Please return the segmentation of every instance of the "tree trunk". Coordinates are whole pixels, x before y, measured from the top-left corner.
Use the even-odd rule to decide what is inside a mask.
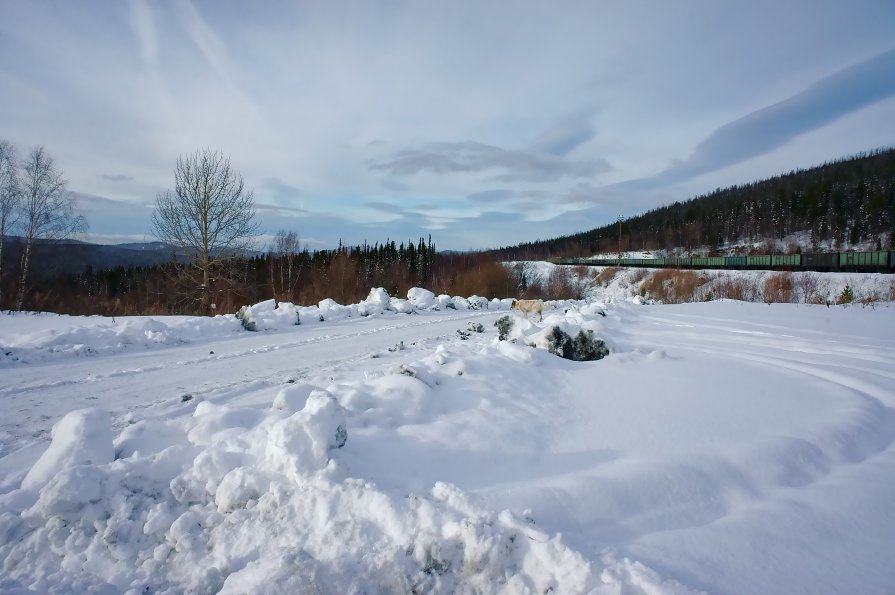
[[[2,309],[3,303],[3,271],[2,264],[3,260],[2,258],[4,239],[4,235],[0,232],[0,309]]]
[[[32,246],[32,242],[29,238],[26,242],[22,255],[21,262],[21,272],[19,282],[18,292],[16,300],[15,309],[19,311],[22,310],[27,286],[26,286],[28,270],[30,263],[30,258]]]

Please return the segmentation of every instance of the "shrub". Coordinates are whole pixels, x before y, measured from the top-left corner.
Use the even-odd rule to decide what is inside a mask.
[[[553,268],[548,278],[544,289],[547,299],[559,300],[562,299],[574,299],[578,297],[578,292],[575,286],[571,272],[567,266],[558,265]]]
[[[788,303],[792,302],[793,292],[793,280],[792,273],[788,272],[781,272],[769,276],[764,282],[762,296],[763,301],[767,303]]]
[[[637,284],[644,280],[649,274],[649,270],[642,268],[637,268],[632,271],[629,280],[631,284]]]
[[[572,359],[572,340],[570,336],[557,326],[554,326],[547,338],[548,350],[551,353],[567,359]]]
[[[794,275],[794,283],[800,295],[801,299],[804,303],[822,303],[820,276],[816,273],[812,272],[801,272]]]
[[[853,290],[848,283],[847,283],[837,298],[836,303],[841,305],[842,304],[848,304],[854,301],[855,295]]]
[[[576,361],[593,361],[601,359],[610,353],[608,349],[603,341],[593,337],[593,331],[589,330],[585,331],[580,331],[576,336],[572,342],[573,355],[572,359]]]
[[[560,357],[574,361],[593,361],[601,359],[610,353],[603,341],[594,338],[593,331],[579,331],[574,340],[558,326],[554,326],[547,338],[548,351]]]
[[[621,269],[618,267],[604,267],[599,273],[594,280],[594,285],[600,285],[604,287],[607,287],[611,281],[618,273]]]
[[[512,317],[508,315],[503,315],[494,323],[498,330],[498,336],[499,340],[503,341],[507,339],[513,327],[513,321]]]
[[[651,298],[664,303],[673,304],[691,301],[695,299],[696,290],[702,285],[704,280],[700,275],[693,271],[670,269],[661,269],[655,271],[644,280],[640,287],[642,295],[647,295]]]
[[[744,301],[751,301],[757,290],[745,279],[741,278],[724,276],[719,276],[712,280],[709,290],[716,299],[730,299]]]
[[[236,314],[236,318],[238,319],[245,330],[255,332],[257,331],[257,327],[256,322],[252,320],[250,315],[248,306],[242,306]]]

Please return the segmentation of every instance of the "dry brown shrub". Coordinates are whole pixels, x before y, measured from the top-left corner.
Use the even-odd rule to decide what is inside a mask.
[[[618,267],[604,267],[599,273],[594,280],[595,285],[600,285],[604,287],[607,287],[614,277],[618,274],[621,269]]]
[[[767,277],[763,285],[762,296],[762,300],[767,303],[791,303],[793,300],[793,278],[792,273],[787,271],[773,274]]]
[[[810,272],[800,272],[793,276],[794,285],[801,300],[805,303],[825,303],[821,298],[821,280],[818,273]]]
[[[895,301],[895,281],[891,281],[890,284],[889,289],[888,300],[891,301]]]
[[[696,299],[696,290],[704,283],[704,279],[694,271],[688,271],[673,269],[662,269],[653,272],[646,277],[640,287],[641,294],[658,301],[669,304],[688,302]]]
[[[635,284],[639,283],[645,279],[649,274],[649,270],[642,268],[634,269],[630,277],[630,283]]]
[[[860,292],[857,299],[863,306],[873,305],[878,302],[882,301],[882,297],[879,292],[874,289],[868,289]]]
[[[747,279],[737,277],[719,276],[712,280],[709,290],[715,299],[729,299],[743,301],[752,301],[753,296],[757,293],[753,285]]]
[[[517,291],[511,272],[497,261],[486,261],[480,263],[472,269],[458,273],[451,289],[453,295],[471,296],[476,295],[488,297],[513,297]]]
[[[544,289],[547,299],[555,300],[564,299],[572,299],[577,298],[577,289],[573,281],[571,272],[568,267],[560,266],[555,266],[551,272]]]

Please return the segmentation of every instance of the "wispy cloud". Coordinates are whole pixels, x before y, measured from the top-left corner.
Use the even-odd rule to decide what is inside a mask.
[[[104,174],[100,177],[105,180],[115,182],[129,182],[134,180],[134,177],[122,174]]]
[[[188,0],[182,0],[176,3],[184,26],[192,41],[210,66],[222,79],[235,88],[232,81],[229,69],[229,61],[225,44],[220,39],[210,26],[206,22],[194,5]]]
[[[565,115],[556,121],[551,127],[536,138],[531,147],[534,152],[551,154],[560,157],[565,157],[575,149],[594,138],[597,132],[590,113],[586,111]]]
[[[478,173],[497,171],[503,172],[491,178],[497,181],[520,181],[543,182],[553,181],[563,178],[589,178],[612,169],[604,160],[569,160],[549,154],[505,149],[473,141],[460,142],[433,142],[421,147],[408,149],[398,153],[394,159],[371,163],[371,169],[385,171],[398,176],[409,176],[425,172],[439,174]]]
[[[793,138],[824,126],[855,111],[895,95],[895,48],[839,71],[818,81],[803,91],[782,101],[753,112],[723,126],[699,143],[690,157],[659,174],[652,180],[658,183],[671,182],[717,170],[769,152],[784,145]]]
[[[157,62],[158,50],[157,34],[155,20],[149,3],[145,0],[130,0],[130,23],[135,33],[140,50],[141,56],[145,64],[149,66],[155,66]]]
[[[514,191],[507,189],[497,189],[495,190],[490,190],[473,193],[467,196],[468,199],[474,202],[479,203],[490,204],[507,200],[511,198],[515,195]]]
[[[291,198],[295,198],[302,195],[302,190],[298,187],[288,183],[277,177],[269,177],[261,180],[261,186],[263,190],[274,195],[277,199]]]

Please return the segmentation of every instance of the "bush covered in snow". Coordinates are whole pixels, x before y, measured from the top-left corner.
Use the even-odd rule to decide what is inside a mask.
[[[288,326],[300,325],[300,317],[297,307],[293,304],[284,302],[278,303],[272,299],[249,306],[244,306],[237,312],[236,317],[247,331],[273,330]]]
[[[575,361],[592,361],[601,359],[610,353],[603,341],[594,338],[592,330],[580,330],[574,339],[558,326],[553,326],[547,336],[548,351],[563,358]]]
[[[498,337],[500,341],[506,341],[513,327],[513,318],[508,315],[503,315],[494,323],[498,330]]]

